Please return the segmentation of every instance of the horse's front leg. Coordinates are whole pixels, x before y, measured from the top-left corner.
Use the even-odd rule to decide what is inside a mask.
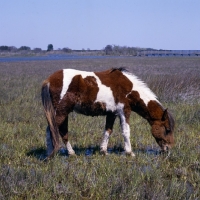
[[[129,120],[130,114],[124,114],[122,111],[119,115],[120,119],[120,123],[122,131],[122,134],[124,138],[124,149],[126,154],[131,156],[135,156],[135,155],[132,151],[132,149],[130,139],[130,129]]]
[[[59,131],[63,141],[66,146],[67,150],[69,155],[75,155],[75,151],[73,149],[68,139],[68,115],[63,122],[59,127]]]
[[[109,139],[110,136],[113,130],[113,125],[116,118],[116,115],[115,114],[110,112],[110,113],[107,114],[106,118],[106,122],[105,129],[103,134],[103,138],[102,142],[100,146],[100,152],[105,155],[107,155],[107,147]]]

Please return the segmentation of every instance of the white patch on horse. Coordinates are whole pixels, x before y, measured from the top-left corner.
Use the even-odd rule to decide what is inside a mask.
[[[150,100],[154,100],[158,102],[156,95],[148,88],[146,84],[137,77],[134,75],[130,73],[125,72],[121,72],[133,83],[133,86],[132,91],[136,91],[140,94],[140,98],[143,100],[146,105],[147,105]]]
[[[101,143],[100,148],[102,152],[107,152],[107,147],[110,135],[108,131],[105,130],[103,134],[103,139]]]
[[[69,155],[74,155],[75,153],[75,152],[72,147],[69,141],[68,141],[66,145],[68,152]]]
[[[74,76],[79,75],[83,76],[82,77],[82,78],[86,78],[88,76],[93,76],[96,80],[97,84],[99,88],[99,90],[95,102],[102,102],[106,104],[106,110],[109,111],[115,111],[116,109],[116,107],[114,99],[112,90],[108,87],[102,84],[102,83],[98,76],[96,76],[94,72],[81,71],[72,69],[63,69],[63,87],[60,95],[60,99],[62,99],[66,93],[71,82]]]
[[[132,156],[135,156],[133,152],[132,151],[130,140],[130,127],[126,120],[124,113],[124,104],[122,103],[118,103],[116,106],[116,113],[119,117],[120,118],[120,122],[123,138],[124,136],[124,145],[125,153],[126,153]],[[110,135],[108,131],[106,129],[103,134],[103,138],[102,142],[100,146],[101,151],[105,153],[106,151],[107,153],[107,147],[109,140]]]
[[[119,113],[123,112],[124,104],[122,103],[118,103],[116,107],[118,113]]]
[[[88,76],[92,74],[92,72],[85,72],[77,70],[71,69],[63,69],[63,87],[60,95],[60,99],[62,99],[66,93],[72,80],[74,76],[78,75],[82,75],[83,78],[84,74],[88,74],[85,76]]]
[[[114,99],[113,93],[110,87],[108,87],[102,84],[102,83],[98,77],[96,75],[95,78],[96,78],[99,89],[96,100],[94,101],[97,102],[102,102],[106,104],[106,110],[108,111],[112,111],[112,112],[116,110],[116,105]]]
[[[124,108],[124,104],[122,103],[118,103],[117,106],[117,112],[119,116],[120,120],[121,130],[122,128],[122,134],[124,138],[124,142],[125,144],[124,146],[125,152],[131,154],[133,156],[135,155],[132,152],[132,150],[130,140],[130,127],[128,123],[127,124],[123,109]]]

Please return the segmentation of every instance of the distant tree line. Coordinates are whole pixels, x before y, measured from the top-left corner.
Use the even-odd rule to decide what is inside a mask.
[[[13,46],[0,46],[0,50],[2,51],[6,51],[17,50],[17,48]]]
[[[27,51],[31,51],[31,48],[27,46],[22,46],[19,48],[18,48],[14,46],[10,46],[2,45],[4,46],[0,46],[0,51],[15,51],[19,50],[20,51],[22,50]],[[73,52],[72,51],[70,48],[66,47],[62,48],[64,49],[58,49],[67,53]],[[47,49],[47,51],[53,51],[54,49],[52,44],[48,44]],[[37,47],[37,48],[32,49],[32,51],[37,52],[43,51],[42,50],[42,49]]]
[[[151,48],[147,48],[143,49],[145,48],[133,47],[122,46],[114,45],[107,45],[104,49],[105,54],[108,55],[127,55],[136,56],[138,51],[147,50],[154,50]]]
[[[106,55],[126,55],[135,56],[139,53],[137,52],[145,51],[149,51],[154,50],[156,49],[148,48],[130,47],[126,46],[112,45],[105,45],[107,46],[100,50],[90,50],[89,48],[80,50],[73,50],[67,47],[62,48],[62,49],[60,48],[56,51],[62,51],[66,53],[81,52],[91,52],[95,53],[95,52]],[[31,48],[27,46],[22,46],[19,48],[14,47],[16,46],[0,46],[0,51],[26,51],[41,52],[42,50],[43,49],[39,48],[38,47],[31,50]],[[53,51],[54,49],[53,44],[48,44],[47,46],[47,50],[45,51]]]
[[[29,51],[32,49],[30,47],[26,46],[22,46],[19,48],[18,48],[14,46],[0,46],[0,51],[13,51],[22,50]],[[42,51],[42,49],[40,48],[34,48],[33,51]]]

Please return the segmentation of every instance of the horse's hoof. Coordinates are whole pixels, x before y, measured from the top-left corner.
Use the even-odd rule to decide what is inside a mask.
[[[100,154],[105,156],[109,154],[108,153],[106,150],[100,150]]]
[[[133,152],[129,152],[131,153],[126,154],[132,157],[135,157],[135,154]]]
[[[133,157],[135,157],[135,154],[132,152],[124,152],[126,151],[122,152],[122,155]]]
[[[68,152],[68,154],[71,158],[71,156],[76,156],[76,154],[73,150],[73,152]]]
[[[69,154],[70,157],[75,157],[77,155],[75,154]]]

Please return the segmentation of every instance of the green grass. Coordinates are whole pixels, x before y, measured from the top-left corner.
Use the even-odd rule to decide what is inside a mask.
[[[129,199],[200,199],[200,77],[200,58],[193,57],[183,58],[129,58],[65,61],[41,61],[0,63],[0,199]],[[41,161],[45,156],[46,150],[45,137],[46,121],[41,103],[40,92],[42,81],[49,75],[58,69],[69,68],[98,71],[113,67],[121,67],[125,67],[145,81],[158,96],[162,104],[172,112],[176,122],[175,135],[176,145],[172,150],[170,155],[162,155],[156,154],[159,148],[150,132],[150,128],[147,122],[136,114],[132,113],[130,124],[131,128],[131,143],[136,157],[132,158],[120,155],[117,151],[123,147],[123,139],[120,133],[119,120],[115,121],[114,132],[109,143],[109,148],[117,150],[107,156],[100,156],[99,147],[105,123],[105,117],[88,117],[71,113],[69,119],[70,140],[77,153],[77,157],[68,157],[62,153],[58,154],[48,162]],[[94,152],[91,156],[84,156],[87,148],[93,148]]]

